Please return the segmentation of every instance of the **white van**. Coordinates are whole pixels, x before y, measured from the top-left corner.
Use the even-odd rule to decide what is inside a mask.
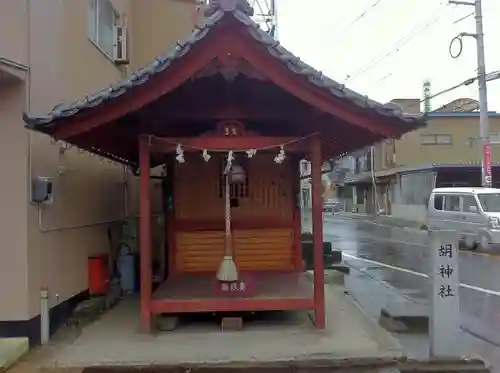
[[[428,204],[427,225],[429,230],[454,230],[460,233],[460,239],[459,246],[465,248],[473,250],[479,248],[482,250],[490,250],[500,246],[500,189],[492,188],[479,188],[437,188],[432,191]]]

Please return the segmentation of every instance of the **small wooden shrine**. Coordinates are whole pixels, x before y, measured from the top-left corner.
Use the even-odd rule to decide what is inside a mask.
[[[407,116],[393,106],[387,107],[355,93],[304,63],[259,28],[250,18],[251,10],[246,1],[236,0],[212,1],[205,20],[186,39],[126,80],[70,105],[59,105],[44,117],[24,116],[29,128],[129,166],[138,172],[140,179],[141,320],[145,329],[150,329],[152,315],[161,313],[311,309],[315,311],[315,322],[318,329],[325,326],[323,259],[323,234],[321,165],[324,161],[389,137],[396,137],[425,124],[421,118]],[[152,261],[150,169],[161,165],[165,166],[165,220],[167,275],[164,282],[154,291],[152,285]],[[302,158],[311,161],[313,211],[314,261],[315,271],[313,285],[306,280],[302,264],[299,189],[299,162]]]

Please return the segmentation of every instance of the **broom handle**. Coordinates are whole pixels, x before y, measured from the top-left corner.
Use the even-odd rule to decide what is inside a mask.
[[[230,192],[229,177],[227,173],[225,176],[225,255],[228,256],[232,255],[231,240],[231,227],[230,204]]]

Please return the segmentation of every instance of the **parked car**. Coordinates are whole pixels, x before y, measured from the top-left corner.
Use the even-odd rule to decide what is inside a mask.
[[[486,188],[477,187],[479,188],[437,188],[433,190],[429,199],[427,222],[429,230],[450,230],[459,232],[460,242],[458,243],[460,247],[472,250],[478,248],[486,251],[500,248],[500,189]]]

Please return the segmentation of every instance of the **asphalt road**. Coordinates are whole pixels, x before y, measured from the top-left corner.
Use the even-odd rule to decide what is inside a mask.
[[[326,215],[324,221],[324,240],[332,242],[332,247],[343,251],[344,261],[352,268],[351,275],[347,277],[346,286],[367,313],[375,319],[380,315],[380,309],[397,297],[409,302],[428,304],[428,283],[427,276],[429,263],[426,232],[417,230],[374,225],[361,220],[334,217]],[[464,331],[463,342],[463,352],[468,355],[471,351],[487,356],[500,358],[500,257],[484,254],[476,254],[468,252],[461,252],[459,261],[461,326]],[[399,339],[411,346],[414,355],[419,358],[428,353],[428,336],[416,336],[410,337],[398,335]],[[306,220],[304,224],[307,228],[311,222]],[[500,359],[495,365],[500,368]]]

